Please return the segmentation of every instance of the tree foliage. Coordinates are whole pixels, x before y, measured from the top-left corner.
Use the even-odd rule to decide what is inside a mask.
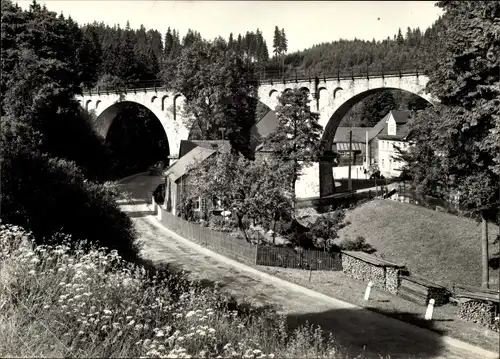
[[[134,234],[131,220],[118,209],[114,196],[104,185],[88,181],[102,178],[107,171],[107,152],[103,142],[92,129],[90,117],[80,111],[74,97],[80,89],[80,84],[89,80],[84,75],[87,58],[78,50],[85,39],[77,24],[72,21],[49,11],[35,2],[25,12],[7,0],[2,0],[2,44],[5,48],[8,61],[2,61],[2,85],[6,91],[2,93],[2,114],[0,130],[0,150],[2,170],[1,183],[2,193],[1,197],[2,219],[13,224],[20,225],[34,232],[38,240],[42,241],[56,232],[66,232],[78,240],[88,240],[118,250],[130,258],[135,252],[133,245]]]
[[[278,99],[278,105],[276,108],[276,113],[278,125],[275,131],[266,138],[266,144],[273,153],[276,158],[283,163],[291,163],[290,169],[292,170],[290,186],[295,199],[295,184],[303,168],[309,166],[317,159],[320,152],[320,142],[322,130],[322,126],[318,123],[319,114],[311,111],[309,104],[309,94],[299,89],[294,89],[283,93]]]
[[[397,106],[396,101],[392,93],[388,91],[381,91],[371,96],[365,101],[363,102],[361,114],[361,127],[372,127],[376,124],[385,116],[392,110],[395,110]]]
[[[191,131],[191,139],[221,140],[221,128],[224,128],[233,148],[247,156],[249,152],[250,129],[255,122],[256,102],[251,99],[256,96],[256,83],[250,80],[252,78],[253,66],[247,64],[235,53],[227,50],[227,45],[224,40],[218,39],[212,42],[197,41],[195,46],[188,47],[183,49],[179,58],[172,63],[168,70],[163,72],[163,78],[166,85],[185,97],[185,111],[190,119],[187,124]]]
[[[277,214],[289,212],[290,208],[290,193],[286,191],[286,188],[280,185],[290,172],[279,163],[275,161],[252,161],[228,151],[223,151],[202,162],[194,165],[189,175],[189,195],[185,200],[194,199],[200,197],[208,199],[218,198],[225,208],[233,212],[237,219],[239,227],[247,241],[249,240],[245,230],[244,219],[252,219],[258,222],[271,222]]]
[[[428,91],[440,100],[441,105],[418,112],[411,123],[411,135],[416,144],[405,156],[408,162],[407,171],[412,176],[418,190],[424,193],[430,193],[447,199],[450,194],[458,195],[457,203],[462,212],[483,220],[483,286],[488,284],[487,218],[497,218],[500,201],[498,194],[500,183],[500,84],[499,76],[500,60],[500,3],[485,1],[444,1],[437,4],[446,11],[442,21],[447,30],[440,33],[441,41],[438,51],[438,56],[428,69],[429,75]],[[418,163],[423,160],[425,165]]]

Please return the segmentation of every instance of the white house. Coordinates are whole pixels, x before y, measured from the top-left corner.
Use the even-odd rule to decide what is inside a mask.
[[[386,177],[395,177],[400,175],[401,170],[403,163],[396,158],[398,154],[394,146],[396,146],[402,149],[406,149],[410,146],[407,140],[408,132],[408,113],[403,111],[390,111],[382,120],[385,124],[384,129],[377,135],[378,145],[378,166],[381,173]]]

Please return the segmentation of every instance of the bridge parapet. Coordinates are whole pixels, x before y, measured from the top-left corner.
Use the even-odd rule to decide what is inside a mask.
[[[259,85],[270,84],[288,84],[308,81],[312,83],[316,81],[320,82],[362,79],[417,76],[424,75],[418,68],[411,68],[394,71],[384,71],[384,69],[366,69],[366,71],[334,71],[326,72],[306,70],[287,72],[284,74],[280,74],[273,72],[261,72],[247,80],[255,82]],[[132,91],[166,91],[166,88],[161,80],[145,80],[143,81],[132,81],[124,83],[122,86],[100,86],[89,89],[83,89],[83,94],[106,94]]]

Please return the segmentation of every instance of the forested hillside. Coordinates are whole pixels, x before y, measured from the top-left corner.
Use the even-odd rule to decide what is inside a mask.
[[[442,20],[438,19],[433,26],[422,32],[419,28],[413,29],[407,28],[405,35],[401,30],[391,39],[390,37],[382,41],[348,40],[340,40],[316,45],[309,49],[286,55],[283,61],[288,72],[295,68],[299,71],[308,70],[319,73],[338,73],[348,73],[353,72],[358,73],[367,69],[371,71],[393,71],[417,68],[423,70],[423,66],[434,52],[436,42],[439,32],[442,28]]]
[[[382,41],[348,40],[336,40],[330,43],[319,44],[299,52],[287,53],[287,39],[285,29],[275,26],[272,47],[269,47],[264,38],[262,30],[248,31],[244,34],[229,34],[227,39],[220,39],[226,50],[230,50],[256,67],[256,75],[260,77],[271,77],[292,76],[296,73],[303,74],[310,72],[317,75],[337,73],[352,73],[382,71],[386,72],[418,68],[424,71],[422,67],[434,53],[436,40],[442,27],[442,22],[440,18],[431,27],[425,30],[408,28]],[[146,29],[142,24],[139,29],[131,29],[128,23],[125,28],[99,23],[91,23],[81,27],[83,37],[79,53],[88,67],[81,70],[85,73],[84,86],[91,87],[98,85],[118,85],[124,82],[135,81],[161,80],[160,70],[168,66],[169,60],[176,59],[180,54],[182,49],[191,45],[195,40],[203,38],[203,34],[190,29],[182,38],[178,30],[169,28],[165,35],[154,29]]]

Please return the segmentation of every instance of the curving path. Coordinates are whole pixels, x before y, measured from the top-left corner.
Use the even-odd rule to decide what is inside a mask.
[[[388,355],[392,358],[435,358],[464,359],[499,358],[498,353],[494,353],[448,337],[444,337],[432,332],[335,299],[277,278],[213,252],[185,239],[163,227],[151,213],[150,194],[162,179],[143,175],[127,179],[121,183],[122,188],[131,194],[133,202],[122,202],[122,207],[133,219],[140,234],[140,240],[144,245],[142,255],[158,263],[168,263],[189,272],[190,278],[222,283],[223,288],[241,300],[246,300],[258,306],[275,305],[285,314],[290,325],[303,324],[307,321],[322,326],[323,330],[332,332],[341,347],[348,348],[350,358],[363,353],[365,358],[378,358]]]

